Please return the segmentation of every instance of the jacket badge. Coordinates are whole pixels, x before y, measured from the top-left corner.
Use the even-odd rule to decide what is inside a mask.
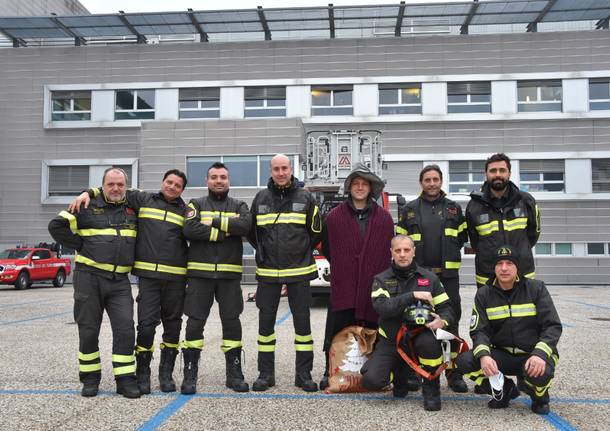
[[[457,208],[453,207],[449,207],[448,209],[447,207],[447,212],[452,215],[457,215]]]
[[[417,285],[421,287],[428,287],[430,284],[430,280],[428,279],[417,279]]]
[[[415,212],[413,211],[408,211],[406,216],[408,220],[409,219],[415,218]]]
[[[126,209],[126,213],[129,215],[135,215],[135,211],[132,208],[128,207]]]
[[[92,208],[92,211],[94,215],[104,214],[102,213],[104,213],[104,209],[102,208]]]

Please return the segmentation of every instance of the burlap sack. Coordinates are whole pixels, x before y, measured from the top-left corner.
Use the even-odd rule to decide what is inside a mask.
[[[324,393],[335,393],[364,392],[368,391],[362,386],[362,377],[360,370],[372,352],[377,332],[376,330],[353,325],[347,327],[342,330],[334,337],[329,353],[329,385]]]

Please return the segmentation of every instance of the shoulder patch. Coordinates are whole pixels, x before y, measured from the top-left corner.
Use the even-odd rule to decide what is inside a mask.
[[[489,214],[485,214],[487,213],[479,215],[478,219],[478,223],[480,224],[484,224],[489,222]]]
[[[306,204],[304,203],[294,202],[292,205],[292,210],[295,211],[304,211],[306,206]]]
[[[478,325],[479,319],[478,310],[477,312],[476,306],[473,305],[473,309],[472,314],[470,320],[470,330],[472,330],[476,329]]]
[[[196,213],[196,210],[192,208],[189,207],[186,212],[186,217],[187,219],[191,219],[195,217]]]
[[[393,279],[388,279],[390,280],[384,280],[384,285],[389,287],[393,287],[398,285],[398,281]]]
[[[135,213],[135,211],[130,207],[126,207],[126,213],[129,215],[134,215]]]
[[[449,207],[448,209],[447,207],[447,212],[452,215],[457,215],[458,211],[456,207]]]
[[[92,208],[92,211],[94,215],[96,215],[103,214],[104,212],[104,208]]]
[[[410,219],[415,218],[415,212],[413,211],[407,211],[406,216],[407,219]]]
[[[425,287],[430,286],[430,280],[428,279],[421,278],[417,279],[417,285],[421,287]]]

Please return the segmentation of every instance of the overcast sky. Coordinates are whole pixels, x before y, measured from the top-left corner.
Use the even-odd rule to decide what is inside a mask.
[[[246,9],[261,6],[265,8],[283,8],[301,6],[325,6],[332,2],[335,6],[350,5],[395,4],[399,4],[400,0],[328,0],[324,1],[312,0],[231,0],[221,1],[199,0],[116,0],[79,0],[91,13],[116,13],[120,10],[127,12],[181,11],[191,8],[197,10],[230,9]],[[459,0],[406,0],[407,5],[415,3],[441,3],[454,2]]]

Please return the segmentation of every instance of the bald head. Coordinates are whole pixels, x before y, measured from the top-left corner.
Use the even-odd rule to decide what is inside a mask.
[[[289,157],[283,154],[277,154],[271,159],[270,163],[271,177],[276,186],[281,188],[289,185],[293,174],[292,168]]]

